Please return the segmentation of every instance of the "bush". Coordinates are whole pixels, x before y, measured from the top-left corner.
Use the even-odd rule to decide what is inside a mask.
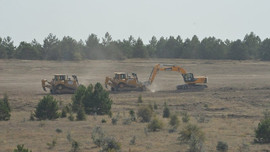
[[[115,125],[116,125],[118,121],[118,117],[115,117],[111,119],[112,124]]]
[[[73,140],[71,144],[72,144],[72,147],[70,152],[79,152],[80,151],[79,144],[77,141]]]
[[[73,102],[72,107],[73,111],[77,111],[79,108],[84,107],[85,113],[88,114],[95,114],[95,113],[99,115],[108,114],[110,114],[111,107],[112,101],[109,97],[109,93],[105,90],[103,88],[101,84],[100,83],[96,83],[96,84],[93,88],[93,86],[91,83],[86,89],[83,85],[78,88],[80,89],[77,90],[72,98]]]
[[[182,115],[182,121],[185,123],[189,122],[190,118],[187,112],[183,112]]]
[[[6,121],[9,120],[11,115],[10,116],[11,109],[9,105],[8,98],[7,94],[4,94],[4,98],[2,99],[0,99],[0,121],[2,120]]]
[[[0,122],[2,120],[6,121],[9,120],[11,115],[10,114],[9,108],[8,108],[5,103],[1,98],[0,101]]]
[[[154,102],[154,109],[157,110],[158,109],[158,105]]]
[[[148,106],[143,106],[139,108],[137,114],[138,118],[142,119],[141,120],[141,122],[149,122],[150,121],[153,114],[153,110]]]
[[[189,124],[185,127],[184,127],[182,131],[180,131],[178,139],[181,143],[185,143],[189,144],[190,149],[188,150],[191,152],[199,152],[203,151],[203,145],[205,138],[204,134],[199,127],[198,127],[195,125]]]
[[[259,124],[258,125],[257,129],[255,129],[255,134],[256,138],[255,141],[261,143],[270,143],[270,118],[265,119],[261,120]]]
[[[83,107],[82,101],[82,97],[84,96],[86,89],[87,88],[83,85],[80,85],[77,89],[72,97],[72,109],[75,113],[76,112],[82,107]]]
[[[35,117],[39,119],[40,120],[44,120],[48,119],[50,120],[55,119],[59,117],[59,115],[57,111],[58,111],[58,101],[57,101],[52,97],[54,96],[48,95],[46,96],[44,96],[42,100],[39,101],[41,102],[39,102],[37,107],[36,108],[35,113]]]
[[[106,139],[105,137],[104,144],[102,146],[102,152],[119,152],[121,149],[121,144],[114,139],[116,138],[111,137],[107,137]]]
[[[140,94],[137,101],[139,103],[143,103],[142,96]]]
[[[169,123],[173,128],[177,129],[179,125],[180,122],[176,114],[172,115],[170,118],[170,122]]]
[[[131,139],[129,144],[131,145],[135,145],[136,143],[136,136],[133,136],[132,139]]]
[[[148,130],[150,131],[154,131],[154,132],[159,130],[163,128],[163,122],[160,120],[156,118],[154,118],[148,125]]]
[[[101,147],[103,144],[105,139],[105,135],[101,127],[97,127],[93,128],[91,135],[91,137],[94,143],[95,144],[99,147]]]
[[[47,143],[48,149],[53,149],[56,145],[57,141],[56,143],[56,139],[53,139],[51,143]]]
[[[169,118],[170,116],[170,111],[165,101],[164,105],[163,114],[163,118]]]
[[[86,117],[85,112],[83,108],[80,108],[77,112],[77,116],[76,117],[77,119],[75,120],[79,121],[86,120]]]
[[[136,121],[136,118],[134,110],[130,110],[129,113],[131,122],[132,121]]]
[[[227,152],[228,150],[228,146],[226,142],[218,141],[216,148],[217,151],[222,152]]]
[[[24,148],[24,145],[17,145],[17,149],[13,149],[15,150],[12,152],[32,152],[32,151]]]

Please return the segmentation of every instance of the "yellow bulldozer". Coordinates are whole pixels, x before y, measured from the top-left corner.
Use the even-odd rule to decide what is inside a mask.
[[[181,85],[177,85],[177,90],[195,89],[202,89],[207,88],[207,85],[205,85],[207,82],[208,78],[204,76],[200,76],[194,77],[193,73],[187,73],[182,67],[170,64],[166,64],[160,65],[162,64],[158,64],[154,66],[149,78],[149,79],[146,83],[147,85],[151,85],[154,80],[156,76],[159,71],[174,71],[179,72],[182,76],[184,80],[185,84]]]
[[[138,81],[138,78],[136,73],[132,73],[130,76],[128,73],[124,72],[117,72],[113,73],[115,74],[113,78],[107,77],[105,79],[105,86],[107,89],[109,85],[112,92],[113,91],[142,91],[146,90],[146,88],[144,84],[142,82]]]
[[[79,85],[79,83],[76,75],[72,75],[72,79],[67,76],[69,75],[61,74],[55,74],[52,80],[50,81],[45,80],[47,79],[43,79],[41,80],[42,84],[42,87],[44,91],[48,91],[45,89],[47,88],[49,89],[51,94],[58,94],[73,93],[75,92]]]

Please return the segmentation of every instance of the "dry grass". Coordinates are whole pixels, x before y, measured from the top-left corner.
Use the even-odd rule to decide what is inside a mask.
[[[152,152],[161,151],[185,151],[188,147],[185,145],[179,145],[177,140],[178,132],[170,133],[168,131],[170,127],[168,123],[169,119],[162,118],[163,105],[165,101],[170,109],[171,113],[175,113],[181,118],[181,112],[186,111],[191,117],[190,122],[199,125],[205,133],[206,137],[205,148],[209,151],[215,151],[217,142],[222,141],[226,142],[229,147],[229,151],[237,151],[238,147],[244,143],[249,145],[250,151],[261,151],[265,149],[270,149],[270,145],[253,144],[254,134],[254,129],[263,115],[262,112],[270,107],[270,62],[248,61],[220,61],[165,59],[150,60],[132,59],[133,60],[115,61],[92,61],[70,62],[10,60],[0,60],[0,97],[6,92],[9,96],[12,109],[11,120],[6,122],[0,122],[0,143],[1,147],[0,151],[13,151],[17,144],[25,144],[26,147],[34,151],[69,151],[71,146],[66,137],[69,132],[72,138],[80,143],[80,147],[82,151],[100,151],[93,143],[91,137],[91,131],[96,126],[101,126],[108,136],[114,136],[122,144],[122,151],[148,151]],[[183,92],[175,91],[175,86],[184,82],[177,72],[160,72],[155,79],[154,86],[155,92],[135,92],[113,93],[109,95],[113,100],[112,111],[114,115],[119,114],[120,118],[117,125],[111,125],[111,119],[107,116],[87,116],[87,121],[71,122],[66,118],[53,121],[29,121],[30,112],[34,110],[38,102],[47,93],[42,91],[41,84],[41,78],[51,79],[53,74],[58,73],[77,74],[80,83],[87,85],[90,83],[104,82],[105,76],[111,76],[114,71],[123,71],[136,72],[141,81],[146,81],[150,73],[153,66],[158,63],[169,63],[179,65],[185,68],[188,72],[192,72],[196,75],[207,75],[209,79],[208,89],[196,92]],[[142,95],[143,104],[147,105],[156,103],[159,107],[155,112],[156,116],[163,121],[165,125],[163,130],[159,132],[150,132],[146,133],[147,123],[132,122],[129,126],[122,124],[122,121],[129,116],[129,110],[133,109],[136,113],[138,106],[137,100],[139,95]],[[53,95],[65,105],[71,102],[71,95]],[[47,144],[56,138],[57,143],[53,149],[49,150]],[[200,115],[207,120],[205,123],[199,123],[195,118]],[[129,143],[133,136],[136,136],[136,145],[130,145]],[[185,124],[182,121],[178,130],[181,130]],[[54,130],[58,129],[62,129],[63,133],[58,133]],[[108,123],[101,123],[101,119],[105,119]]]

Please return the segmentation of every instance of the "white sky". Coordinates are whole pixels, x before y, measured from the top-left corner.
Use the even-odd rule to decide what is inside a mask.
[[[270,32],[270,0],[172,0],[79,0],[0,0],[0,38],[10,36],[14,41],[16,46],[22,41],[30,42],[35,39],[42,44],[45,37],[51,32],[60,39],[64,36],[70,36],[75,39],[85,41],[91,33],[96,34],[100,39],[104,36],[106,32],[109,32],[114,40],[121,40],[126,39],[131,35],[136,38],[141,37],[145,43],[148,43],[152,36],[156,36],[158,39],[162,36],[167,37],[180,35],[183,39],[190,38],[194,35],[198,36],[200,40],[206,37],[213,36],[223,40],[228,39],[230,40],[243,39],[246,34],[253,32],[262,39],[269,38]]]

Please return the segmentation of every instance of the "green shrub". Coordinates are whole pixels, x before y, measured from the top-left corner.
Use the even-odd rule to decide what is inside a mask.
[[[117,140],[116,142],[115,138],[111,137],[107,137],[106,139],[105,137],[104,144],[102,146],[102,150],[100,151],[105,152],[119,152],[121,149],[121,145]]]
[[[170,121],[169,124],[175,129],[177,129],[179,125],[180,122],[176,114],[175,114],[170,117]]]
[[[63,118],[67,117],[67,110],[65,106],[62,110],[61,114],[61,118]]]
[[[105,134],[102,129],[101,127],[96,127],[94,128],[93,129],[91,135],[91,137],[93,141],[93,143],[99,147],[101,147],[104,143],[105,138]]]
[[[55,119],[59,117],[59,115],[57,111],[58,111],[58,101],[57,101],[52,97],[54,96],[48,95],[46,96],[44,96],[42,100],[39,101],[41,102],[39,102],[37,107],[36,108],[35,113],[35,117],[39,119],[40,120],[44,120],[48,119],[50,120]]]
[[[270,118],[265,119],[261,120],[259,124],[258,125],[257,129],[255,129],[255,134],[256,138],[255,141],[261,143],[270,143]]]
[[[56,145],[56,139],[53,139],[51,143],[47,143],[48,149],[53,149]]]
[[[181,143],[186,143],[188,144],[190,149],[188,150],[191,152],[202,152],[203,150],[203,145],[205,138],[204,134],[199,127],[195,126],[197,125],[188,124],[187,126],[183,128],[184,129],[180,131],[178,139]]]
[[[156,118],[154,118],[148,125],[148,130],[150,131],[154,131],[154,132],[159,130],[163,128],[163,122],[160,120]]]
[[[124,118],[122,124],[125,125],[130,125],[132,121],[130,118],[126,118],[125,120]]]
[[[141,122],[149,122],[150,121],[153,114],[153,110],[148,106],[143,106],[139,108],[137,114],[138,118],[142,119],[141,120]]]
[[[71,121],[75,121],[73,120],[75,119],[73,113],[70,113],[69,117],[68,115],[68,119]]]
[[[131,145],[135,145],[136,143],[136,136],[133,136],[132,139],[131,139],[129,144]]]
[[[216,148],[217,151],[222,152],[227,152],[228,150],[228,144],[226,142],[218,141]]]
[[[85,95],[86,87],[84,85],[80,85],[77,89],[72,97],[72,109],[75,113],[76,112],[83,107],[82,100],[83,96]]]
[[[0,99],[0,121],[5,120],[3,121],[7,121],[9,120],[11,115],[10,116],[11,109],[9,105],[8,98],[7,94],[4,94],[4,98],[2,99]]]
[[[102,123],[106,123],[106,120],[104,119],[101,120]]]
[[[140,94],[137,101],[139,103],[143,103],[142,96]]]
[[[74,140],[73,140],[71,144],[72,144],[72,148],[71,148],[70,152],[79,152],[80,150],[79,145],[80,147],[79,143],[80,142],[78,142]]]
[[[132,121],[136,121],[136,118],[134,110],[130,110],[129,113],[131,122]]]
[[[86,89],[82,84],[80,87],[75,93],[73,97],[72,98],[73,102],[72,107],[73,111],[77,111],[80,107],[84,107],[85,113],[88,114],[95,114],[95,113],[99,115],[108,114],[110,114],[111,107],[112,101],[109,97],[109,93],[105,90],[103,88],[101,84],[100,83],[96,83],[96,84],[93,88],[93,86],[91,83]]]
[[[182,121],[185,123],[189,122],[190,118],[187,112],[183,112],[182,115]]]
[[[189,124],[182,129],[184,130],[181,130],[179,134],[181,135],[178,138],[179,141],[185,143],[190,141],[191,137],[192,136],[196,136],[200,138],[202,140],[204,140],[205,136],[204,138],[204,134],[201,130],[197,125]]]
[[[112,124],[115,125],[117,124],[118,120],[118,119],[119,118],[115,117],[111,119]]]
[[[62,133],[63,131],[61,129],[57,128],[55,131],[58,133]]]
[[[75,120],[79,121],[86,120],[86,116],[85,112],[83,108],[80,108],[77,112],[77,116],[76,117],[77,119]]]
[[[158,109],[158,105],[154,102],[154,109],[157,110]]]
[[[3,101],[7,108],[10,113],[11,111],[10,105],[8,101],[8,96],[5,92],[3,99]]]
[[[24,145],[17,145],[17,146],[16,150],[15,148],[13,152],[32,152],[32,151],[24,148]]]
[[[170,116],[170,111],[165,101],[164,105],[163,114],[163,118],[169,118]]]

